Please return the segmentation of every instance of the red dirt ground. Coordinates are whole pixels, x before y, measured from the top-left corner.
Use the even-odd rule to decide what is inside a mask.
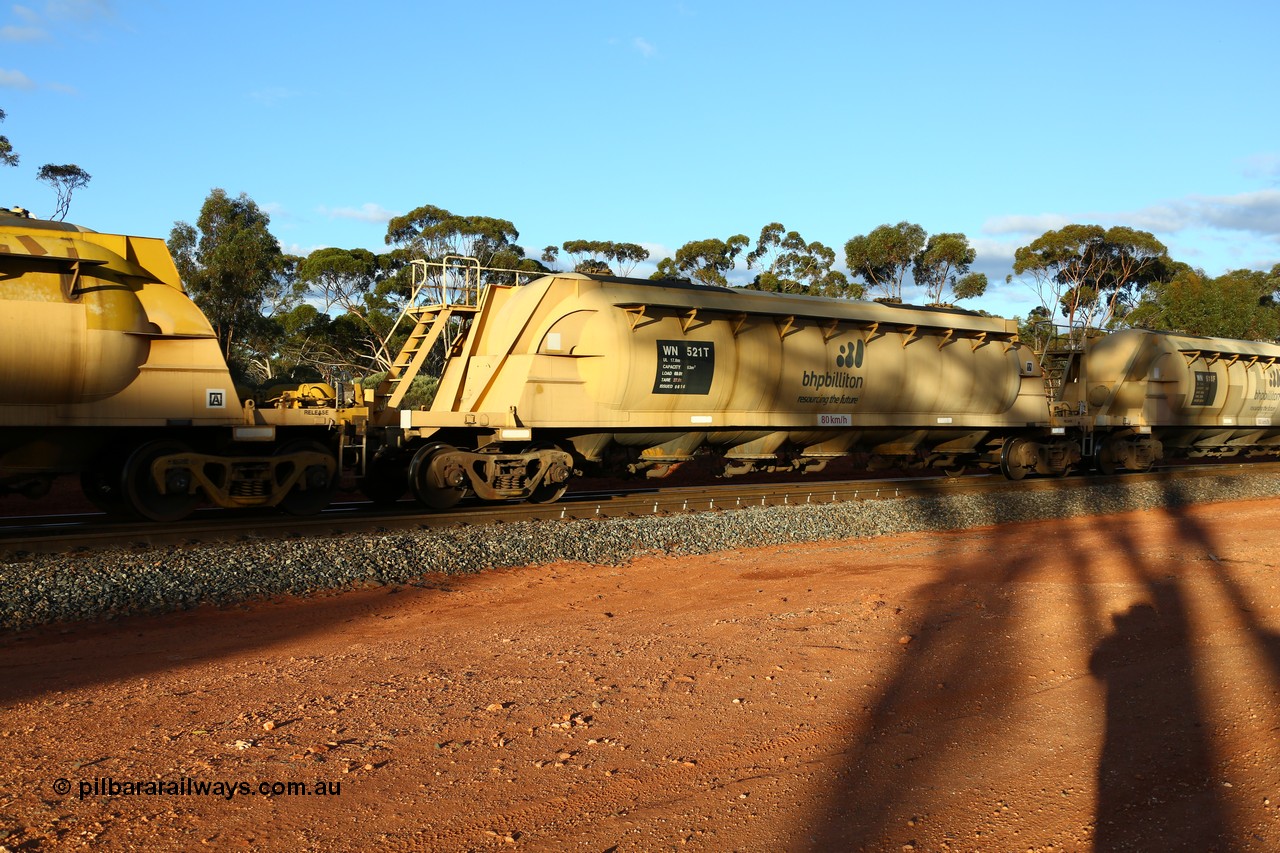
[[[0,636],[0,844],[9,849],[352,849],[1058,851],[1280,850],[1280,604],[1277,500],[978,529],[637,561],[625,568],[557,564],[461,577],[427,576],[423,583]],[[261,793],[260,784],[303,782],[309,794]],[[200,795],[195,785],[228,786]]]

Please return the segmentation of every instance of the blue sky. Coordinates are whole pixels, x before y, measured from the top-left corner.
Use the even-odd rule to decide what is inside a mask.
[[[42,163],[77,163],[94,177],[75,197],[68,218],[93,229],[165,237],[176,220],[193,221],[212,187],[246,193],[272,214],[272,232],[294,253],[328,246],[382,248],[387,217],[424,204],[512,220],[530,254],[572,238],[645,243],[658,259],[689,240],[757,233],[773,220],[842,251],[848,238],[900,220],[968,235],[993,286],[977,307],[1022,314],[1035,304],[1029,288],[1003,284],[1015,248],[1069,222],[1127,225],[1156,233],[1176,258],[1215,274],[1280,263],[1280,62],[1275,51],[1280,5],[1270,2],[927,3],[581,2],[171,2],[160,0],[26,0],[0,7],[0,129],[21,157],[19,168],[0,168],[0,204],[51,214],[55,194],[34,178]]]

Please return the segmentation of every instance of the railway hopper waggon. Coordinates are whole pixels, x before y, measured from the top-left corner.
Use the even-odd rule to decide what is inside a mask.
[[[1131,329],[1089,339],[1082,350],[1058,357],[1063,382],[1053,397],[1058,421],[1071,424],[1085,451],[1104,474],[1120,469],[1145,470],[1163,456],[1188,458],[1280,456],[1280,365],[1280,346],[1269,343],[1179,335]]]
[[[431,410],[398,412],[404,442],[417,446],[408,465],[408,485],[428,505],[451,505],[468,489],[486,497],[508,494],[542,500],[558,496],[573,466],[662,476],[700,453],[711,453],[722,475],[781,470],[814,471],[834,457],[863,452],[877,465],[929,466],[955,471],[967,466],[1003,467],[1016,477],[1028,470],[1062,472],[1079,460],[1078,448],[1050,422],[1044,380],[1036,355],[1018,341],[1013,322],[959,311],[775,294],[561,272],[521,286],[453,289],[463,300],[420,310],[415,334],[425,341],[445,311],[470,315],[469,330],[455,341]],[[1010,445],[1025,452],[1009,460]]]
[[[175,519],[190,512],[200,495],[226,507],[270,505],[301,513],[317,510],[327,504],[336,479],[337,459],[326,443],[335,422],[331,399],[317,407],[302,405],[308,393],[287,394],[286,407],[261,410],[238,396],[208,321],[186,295],[165,245],[161,240],[96,233],[67,224],[29,219],[22,211],[0,212],[0,491],[20,491],[34,497],[46,491],[54,475],[79,474],[87,496],[101,507],[155,520]],[[311,401],[325,396],[312,388]]]

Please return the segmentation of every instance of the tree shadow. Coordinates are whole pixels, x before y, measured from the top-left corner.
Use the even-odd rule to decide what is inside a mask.
[[[918,614],[919,635],[885,678],[873,704],[851,714],[849,728],[859,734],[845,748],[846,762],[808,829],[794,839],[793,849],[834,850],[934,849],[916,844],[921,837],[945,841],[950,849],[1006,849],[1011,825],[1029,826],[1029,813],[1061,814],[1093,792],[1093,823],[1018,844],[1054,842],[1058,849],[1231,851],[1242,848],[1239,798],[1225,786],[1210,713],[1205,706],[1206,677],[1203,644],[1188,613],[1188,597],[1205,594],[1202,576],[1207,565],[1212,595],[1246,628],[1247,642],[1267,655],[1270,682],[1280,684],[1280,641],[1255,618],[1245,593],[1223,568],[1216,541],[1189,510],[1178,486],[1167,490],[1166,513],[1173,536],[1162,546],[1186,557],[1173,563],[1154,553],[1152,542],[1136,540],[1129,515],[1105,515],[1067,526],[1092,528],[1130,572],[1121,592],[1099,581],[1095,556],[1072,535],[1038,540],[1035,553],[1019,552],[1018,524],[1003,524],[985,530],[986,548],[940,570],[933,581],[922,586],[909,608]],[[1019,611],[1011,585],[1047,583],[1041,564],[1051,557],[1066,568],[1057,588],[1070,598],[1057,620],[1035,624]],[[992,809],[965,827],[928,826],[927,811],[958,792],[941,790],[958,776],[969,779],[966,793],[977,810]],[[1073,648],[1075,675],[1044,679],[1055,659],[1049,648]],[[1063,708],[1045,692],[1072,690],[1071,720],[1051,717]],[[1098,751],[1068,759],[1060,751],[1079,741],[1097,743]],[[1012,777],[1033,796],[1014,803],[1004,791]],[[1037,743],[1048,721],[1074,733]],[[986,684],[965,695],[950,688],[953,683]],[[956,613],[981,607],[981,618]],[[1010,692],[1016,700],[1004,704],[999,695]],[[934,521],[954,521],[937,511]],[[1039,677],[1033,688],[1017,686]]]
[[[1112,617],[1114,631],[1099,642],[1090,660],[1090,671],[1105,687],[1106,732],[1097,774],[1095,851],[1160,849],[1205,851],[1232,849],[1227,821],[1215,789],[1219,784],[1203,727],[1204,714],[1198,701],[1190,650],[1189,625],[1178,582],[1158,582],[1149,586],[1154,603],[1138,603]]]
[[[345,589],[304,597],[285,595],[222,606],[204,605],[191,610],[123,617],[118,620],[55,624],[0,636],[0,709],[56,691],[70,691],[107,682],[131,679],[218,659],[282,643],[300,643],[331,630],[333,626],[364,618],[375,619],[386,608],[409,603],[412,599],[449,594],[474,580],[474,575],[427,575],[411,583],[364,589]]]

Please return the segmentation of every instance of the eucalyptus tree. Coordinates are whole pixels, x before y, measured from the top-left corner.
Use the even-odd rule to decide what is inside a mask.
[[[74,190],[87,186],[91,179],[91,175],[76,164],[57,165],[53,164],[44,164],[37,173],[37,179],[48,184],[54,188],[57,195],[56,208],[50,219],[64,220],[68,212]]]
[[[572,256],[575,262],[574,271],[581,272],[615,274],[610,262],[617,266],[617,274],[621,276],[630,276],[636,265],[650,257],[650,252],[639,244],[598,240],[571,240],[563,243],[562,249]],[[559,253],[552,253],[553,261]]]
[[[677,250],[674,260],[670,258],[664,258],[659,262],[657,271],[652,275],[651,279],[673,279],[683,275],[700,284],[725,286],[729,283],[724,273],[735,267],[735,259],[750,243],[750,238],[739,233],[724,240],[713,238],[688,242]]]
[[[831,269],[835,261],[835,251],[820,242],[806,242],[797,231],[787,231],[781,223],[774,222],[763,227],[754,249],[746,257],[748,268],[757,267],[761,270],[748,287],[752,289],[783,293],[797,293],[835,297],[848,296],[859,298],[862,294],[862,286],[855,283],[851,285],[844,273]]]
[[[903,221],[895,225],[882,224],[868,234],[852,237],[845,245],[846,264],[853,276],[861,278],[869,291],[891,300],[901,301],[903,284],[907,273],[912,267],[917,256],[925,246],[926,230],[916,224]]]
[[[930,304],[941,304],[948,287],[956,300],[980,296],[986,291],[987,277],[981,273],[970,273],[970,267],[977,255],[964,233],[943,233],[931,235],[923,249],[912,260],[912,276],[915,284],[924,288]]]
[[[1155,281],[1147,287],[1138,306],[1129,316],[1133,322],[1148,327],[1194,335],[1270,341],[1280,336],[1280,309],[1277,305],[1277,296],[1280,291],[1280,263],[1267,272],[1243,269],[1231,271],[1217,277],[1209,277],[1202,271],[1182,264],[1167,281]]]
[[[1043,305],[1056,316],[1064,317],[1074,341],[1079,339],[1079,332],[1087,327],[1106,328],[1124,324],[1142,289],[1155,282],[1168,279],[1175,269],[1165,246],[1150,233],[1121,226],[1105,229],[1097,225],[1072,224],[1055,231],[1049,231],[1015,251],[1014,275],[1031,277],[1031,287]]]
[[[389,369],[402,342],[404,329],[396,330],[396,321],[403,307],[404,295],[393,280],[401,266],[401,258],[394,253],[378,255],[366,249],[323,248],[314,251],[298,265],[298,281],[308,288],[308,292],[324,305],[325,313],[338,309],[340,316],[352,320],[357,334],[344,336],[333,353],[344,363],[357,370],[376,371]]]
[[[525,257],[524,249],[516,243],[520,233],[510,221],[493,217],[457,215],[439,207],[426,205],[390,220],[385,239],[386,244],[401,250],[402,258],[438,261],[449,255],[477,258],[482,268],[529,272],[546,272],[546,268],[536,260]],[[512,281],[516,277],[507,273],[486,272],[486,281]]]
[[[20,155],[14,153],[13,147],[6,135],[0,135],[0,164],[15,167],[19,164]],[[0,124],[5,120],[6,114],[4,110],[0,108]]]
[[[177,221],[167,242],[184,286],[211,322],[227,361],[244,356],[236,347],[252,350],[261,348],[260,336],[264,317],[292,308],[300,294],[293,277],[293,265],[269,230],[270,219],[246,193],[233,199],[220,187],[207,196],[195,226]]]

